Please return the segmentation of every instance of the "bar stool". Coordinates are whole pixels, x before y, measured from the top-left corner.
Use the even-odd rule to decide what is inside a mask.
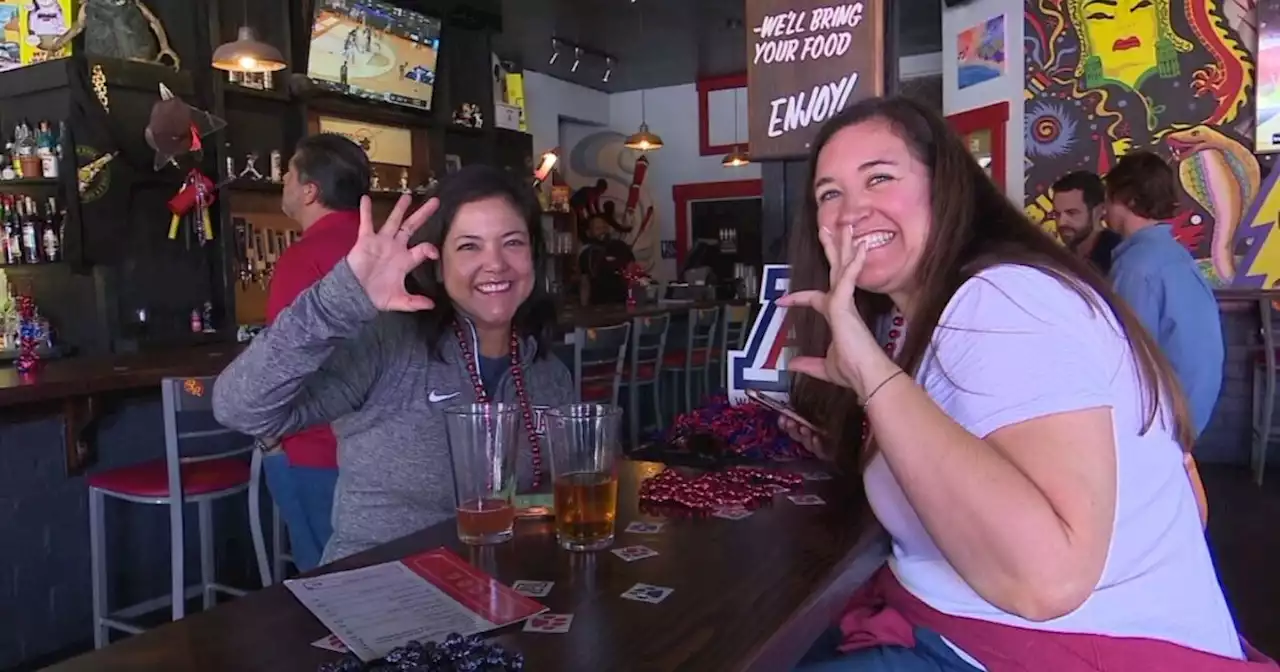
[[[285,528],[278,508],[273,501],[271,505],[272,517],[272,553],[268,555],[263,534],[261,515],[261,493],[264,488],[264,476],[263,459],[266,453],[279,448],[279,440],[265,441],[257,440],[253,452],[250,469],[250,480],[248,492],[249,519],[255,554],[262,586],[267,587],[284,579],[287,575],[288,566],[293,562],[292,556],[285,551],[286,539]]]
[[[573,370],[578,397],[581,401],[617,405],[619,398],[631,327],[630,322],[615,325],[587,328],[576,328],[573,335],[574,351]]]
[[[664,371],[676,379],[676,391],[673,395],[673,406],[677,411],[682,408],[684,412],[690,412],[695,404],[694,389],[695,375],[700,381],[700,392],[705,395],[709,390],[710,384],[709,374],[712,355],[720,330],[721,306],[690,310],[684,347],[668,352],[664,359]],[[683,408],[680,403],[680,390],[683,389]]]
[[[629,341],[628,374],[624,382],[628,396],[628,410],[631,448],[635,450],[640,444],[641,417],[639,400],[642,390],[647,389],[651,396],[657,429],[662,429],[664,425],[661,400],[661,378],[663,359],[671,318],[669,313],[633,318]]]
[[[724,365],[729,351],[745,349],[746,341],[751,325],[753,315],[752,306],[748,304],[724,306],[719,339],[719,347],[712,350],[710,365],[717,389],[722,389],[727,383],[727,373]]]
[[[1262,486],[1270,443],[1275,438],[1273,423],[1277,375],[1276,346],[1272,321],[1273,316],[1271,301],[1265,298],[1258,301],[1260,320],[1260,344],[1256,345],[1261,350],[1254,359],[1252,382],[1252,421],[1251,466],[1256,484]]]
[[[95,648],[106,646],[110,629],[138,635],[143,629],[127,621],[170,604],[172,620],[180,620],[185,614],[185,600],[202,595],[204,610],[215,605],[215,592],[241,597],[245,592],[216,582],[211,502],[244,492],[250,484],[250,465],[241,457],[254,449],[250,446],[213,454],[183,457],[179,450],[186,442],[237,434],[216,424],[212,418],[212,378],[166,378],[161,381],[165,446],[165,458],[95,473],[88,476],[90,533]],[[169,506],[171,594],[114,611],[109,610],[104,513],[106,496],[138,504]],[[185,585],[184,504],[197,504],[200,551],[201,580],[194,586]]]

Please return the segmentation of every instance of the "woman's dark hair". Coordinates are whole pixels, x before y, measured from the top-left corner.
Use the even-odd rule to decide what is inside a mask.
[[[1033,224],[992,182],[942,117],[921,103],[902,97],[863,99],[824,125],[812,145],[807,185],[813,184],[818,156],[833,136],[847,127],[874,120],[887,122],[917,160],[925,165],[930,176],[931,225],[916,272],[920,295],[914,314],[910,314],[905,342],[895,359],[906,372],[916,373],[946,305],[962,284],[981,271],[998,264],[1016,264],[1034,267],[1052,276],[1101,311],[1104,307],[1114,314],[1132,348],[1144,390],[1145,431],[1156,421],[1164,393],[1172,410],[1175,434],[1186,451],[1193,445],[1186,403],[1169,363],[1133,313],[1100,274]],[[877,452],[874,443],[862,447],[861,428],[865,416],[852,391],[801,375],[793,384],[793,402],[800,411],[823,425],[846,473],[859,473]],[[829,266],[818,237],[817,204],[812,186],[807,187],[801,219],[790,230],[791,291],[807,289],[829,290]],[[828,325],[814,310],[798,310],[791,313],[801,355],[824,356],[831,340]],[[858,290],[854,299],[863,320],[874,329],[893,307],[887,296]]]
[[[442,180],[435,195],[439,200],[439,207],[423,227],[414,234],[409,244],[428,242],[440,248],[458,212],[467,204],[491,198],[501,198],[513,207],[527,224],[534,277],[533,288],[529,296],[518,308],[513,318],[513,327],[521,338],[533,337],[536,341],[538,357],[549,356],[552,332],[557,321],[553,303],[540,282],[546,254],[541,223],[541,210],[532,188],[502,170],[486,165],[466,166]],[[438,360],[442,358],[440,343],[445,334],[452,334],[452,326],[457,317],[457,311],[445,290],[438,261],[428,261],[413,270],[406,281],[409,290],[432,299],[436,305],[434,309],[417,313],[424,337],[434,357]]]

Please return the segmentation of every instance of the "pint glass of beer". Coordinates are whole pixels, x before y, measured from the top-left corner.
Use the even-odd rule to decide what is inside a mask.
[[[572,404],[550,410],[547,415],[547,429],[550,448],[550,462],[554,483],[556,531],[560,545],[567,550],[592,551],[606,548],[613,543],[618,489],[616,462],[618,453],[622,411],[613,405]]]
[[[458,535],[462,542],[475,545],[501,543],[512,538],[514,511],[512,500],[517,486],[516,469],[519,431],[522,425],[520,407],[509,404],[486,403],[455,406],[445,410],[447,434],[450,448],[455,491]]]

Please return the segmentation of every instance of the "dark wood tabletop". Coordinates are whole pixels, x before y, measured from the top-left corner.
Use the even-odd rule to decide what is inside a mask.
[[[720,671],[725,670],[777,671],[791,668],[840,611],[852,591],[882,563],[886,547],[865,506],[841,495],[841,481],[807,481],[803,491],[824,497],[826,506],[796,506],[779,494],[773,504],[740,521],[711,518],[671,520],[659,535],[638,535],[621,532],[630,521],[651,519],[637,512],[637,483],[663,469],[656,463],[625,462],[621,470],[617,547],[642,543],[660,552],[658,556],[628,563],[608,552],[574,553],[559,549],[549,521],[520,521],[513,541],[490,547],[466,547],[458,542],[452,520],[321,569],[317,573],[386,562],[442,546],[451,548],[476,566],[508,584],[521,579],[555,581],[551,595],[538,599],[554,613],[575,614],[570,632],[560,635],[523,633],[519,624],[490,633],[506,649],[523,652],[530,672],[658,670]],[[262,672],[311,671],[339,656],[309,645],[328,632],[283,586],[275,586],[50,668],[62,672],[95,672],[164,670]],[[674,588],[670,597],[656,605],[623,600],[619,595],[638,582]]]

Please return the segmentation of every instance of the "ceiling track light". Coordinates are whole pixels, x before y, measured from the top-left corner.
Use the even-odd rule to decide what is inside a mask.
[[[549,60],[548,65],[554,65],[558,59],[559,55],[559,44],[557,40],[553,38],[551,42],[553,51],[552,55]]]
[[[610,80],[612,68],[612,58],[606,58],[606,68],[602,77],[602,82],[606,83]]]
[[[582,53],[581,48],[575,47],[574,54],[575,52],[575,59],[571,67],[571,72],[576,72],[578,70]]]

